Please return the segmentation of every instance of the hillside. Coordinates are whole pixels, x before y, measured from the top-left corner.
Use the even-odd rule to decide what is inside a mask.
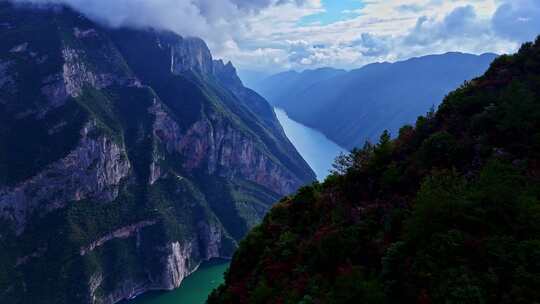
[[[419,118],[414,126],[402,126],[395,141],[385,132],[378,143],[353,152],[336,163],[336,172],[323,183],[301,189],[296,195],[284,198],[242,242],[235,255],[224,285],[214,292],[209,303],[449,303],[540,303],[540,139],[540,37],[536,42],[524,44],[516,55],[497,58],[484,76],[467,83],[447,96],[438,111]]]
[[[111,304],[149,290],[174,289],[205,260],[230,257],[242,237],[257,223],[276,200],[315,180],[314,174],[286,137],[270,105],[260,96],[242,85],[232,64],[213,59],[203,40],[152,30],[107,29],[64,7],[56,6],[39,9],[0,1],[0,198],[0,304],[45,304],[80,303]]]
[[[274,105],[284,109],[294,120],[323,132],[328,137],[343,147],[350,149],[364,144],[366,140],[376,142],[380,134],[386,129],[396,135],[401,125],[414,123],[417,117],[438,106],[446,94],[458,87],[465,81],[482,75],[496,56],[492,53],[479,56],[459,53],[448,53],[440,55],[431,55],[394,63],[380,63],[372,64],[347,72],[336,72],[330,77],[326,77],[330,72],[323,70],[306,71],[302,73],[312,77],[300,77],[291,82],[290,78],[296,74],[292,72],[275,75],[254,88]]]
[[[301,72],[293,71],[288,71],[276,74],[262,79],[253,84],[252,88],[266,98],[272,105],[285,109],[292,103],[300,102],[295,99],[307,90],[314,85],[328,80],[332,78],[347,73],[343,70],[328,68],[319,68],[321,69],[307,70]]]

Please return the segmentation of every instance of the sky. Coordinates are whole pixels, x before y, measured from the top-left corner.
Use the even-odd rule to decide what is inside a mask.
[[[384,61],[396,61],[423,55],[456,51],[479,54],[487,52],[510,53],[516,51],[521,43],[532,40],[540,33],[540,0],[11,0],[16,2],[61,3],[70,5],[95,20],[114,26],[154,27],[171,30],[185,36],[197,36],[205,39],[215,57],[232,61],[239,69],[271,73],[290,69],[301,70],[327,66],[348,69],[356,68],[368,63]]]

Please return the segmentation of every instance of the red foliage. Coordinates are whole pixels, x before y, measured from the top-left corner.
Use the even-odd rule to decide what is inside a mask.
[[[310,278],[309,277],[307,274],[301,274],[292,284],[292,288],[299,294],[303,294],[306,288]]]
[[[241,280],[243,281],[238,281],[233,284],[230,285],[228,289],[229,290],[231,294],[235,295],[239,301],[240,302],[236,304],[243,303],[248,303],[249,301],[248,294],[249,292],[245,284],[245,280]]]
[[[353,267],[349,262],[348,264],[342,265],[338,267],[337,272],[337,276],[347,276],[352,274],[353,272]]]
[[[432,304],[432,301],[429,295],[427,290],[426,289],[422,289],[419,296],[418,297],[418,304]]]
[[[277,280],[278,280],[285,275],[289,275],[288,274],[291,268],[291,266],[289,263],[268,261],[268,264],[266,260],[265,261],[266,265],[264,269],[266,277],[268,278],[270,282]]]
[[[331,234],[339,232],[337,228],[336,227],[328,226],[323,226],[316,231],[313,237],[313,241],[315,242],[319,242],[320,241],[327,236]]]

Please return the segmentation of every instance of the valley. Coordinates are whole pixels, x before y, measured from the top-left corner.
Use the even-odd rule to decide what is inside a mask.
[[[332,165],[337,155],[349,153],[345,149],[333,142],[320,132],[304,125],[290,118],[285,111],[279,108],[273,108],[286,134],[298,151],[315,172],[319,181],[323,181],[329,174],[332,169]]]
[[[229,266],[229,262],[224,260],[214,260],[202,264],[196,272],[186,278],[179,288],[173,291],[167,292],[152,292],[140,296],[132,300],[127,300],[119,304],[201,304],[205,302],[208,296],[214,288],[218,287],[223,281],[223,277],[224,273]]]
[[[540,2],[535,0],[384,1],[332,0],[0,0],[0,304],[540,304],[540,35]]]

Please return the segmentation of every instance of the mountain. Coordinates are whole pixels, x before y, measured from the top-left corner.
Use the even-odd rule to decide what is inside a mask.
[[[261,82],[270,76],[271,76],[271,74],[263,71],[258,71],[243,69],[239,69],[237,72],[239,77],[245,86],[249,88],[253,88],[255,87]]]
[[[336,161],[336,172],[323,183],[301,189],[296,195],[284,198],[242,242],[234,257],[224,285],[211,295],[208,303],[412,303],[539,303],[540,297],[540,147],[540,36],[536,42],[524,44],[516,55],[497,58],[485,75],[465,84],[448,95],[437,111],[418,119],[415,126],[403,126],[394,141],[385,131],[376,145],[368,145]]]
[[[395,63],[374,63],[349,72],[339,72],[333,77],[326,77],[329,72],[310,71],[316,75],[305,79],[297,80],[294,72],[281,74],[269,78],[255,89],[276,106],[284,109],[292,119],[319,130],[341,146],[350,149],[363,144],[368,140],[374,142],[382,131],[387,130],[396,135],[401,125],[414,122],[419,115],[423,115],[433,107],[437,107],[445,95],[466,81],[481,75],[495,58],[495,54],[474,55],[458,53],[446,53],[448,54],[426,56]]]
[[[198,38],[184,38],[172,33],[149,30],[107,29],[67,8],[56,6],[40,9],[0,1],[0,200],[0,304],[73,303],[111,304],[149,290],[176,288],[202,261],[217,257],[229,258],[248,229],[257,223],[277,199],[316,179],[315,175],[286,137],[271,107],[262,97],[242,85],[232,64],[213,59],[205,43]]]
[[[258,92],[268,100],[273,105],[284,109],[288,109],[288,104],[295,100],[296,96],[301,96],[301,94],[315,84],[323,82],[336,76],[345,74],[346,72],[342,70],[330,68],[319,68],[321,69],[307,70],[301,72],[293,71],[288,71],[273,75],[257,82],[251,88]],[[304,106],[308,105],[307,101]],[[295,96],[295,98],[290,98]]]

